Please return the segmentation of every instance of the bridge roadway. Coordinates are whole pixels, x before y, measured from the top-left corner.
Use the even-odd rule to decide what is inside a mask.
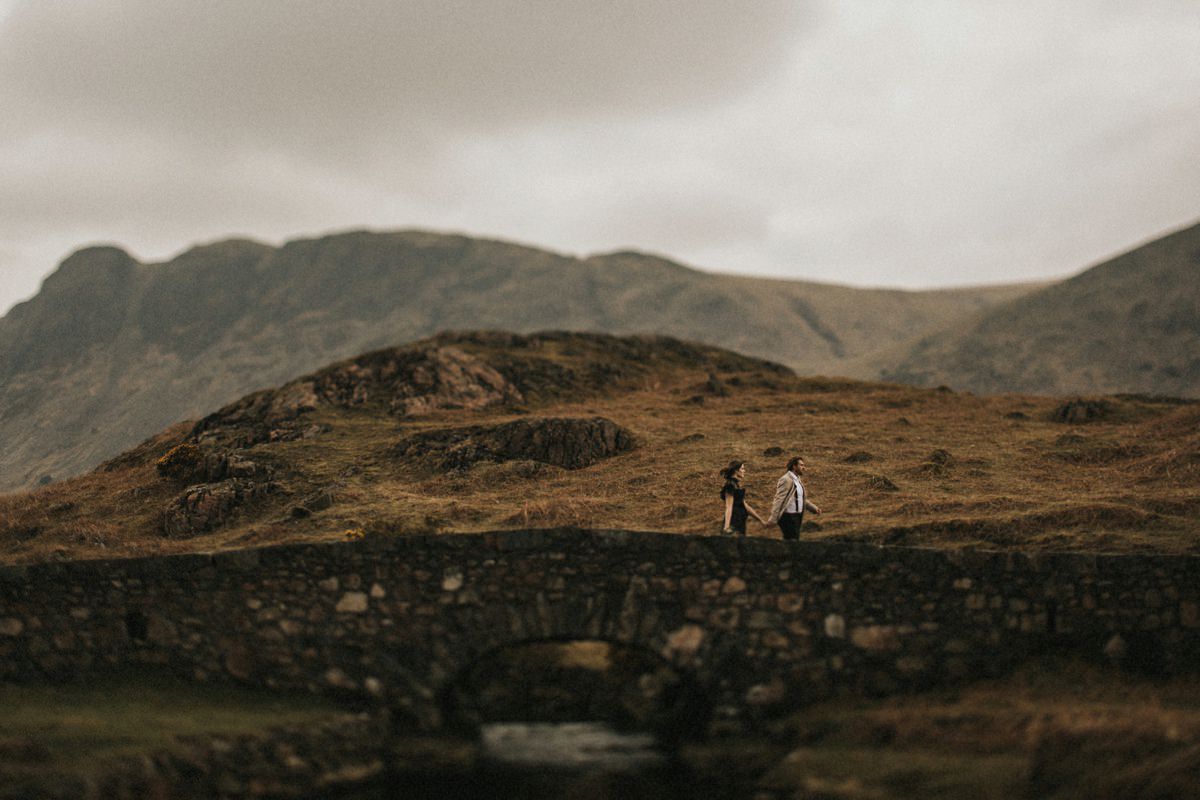
[[[0,568],[0,680],[24,680],[144,664],[165,665],[201,680],[232,680],[277,688],[343,692],[385,704],[417,724],[433,729],[444,723],[443,693],[463,671],[501,648],[533,641],[603,640],[652,652],[701,689],[715,720],[753,722],[842,690],[884,693],[1004,672],[1035,651],[1073,652],[1167,674],[1195,670],[1200,661],[1200,558],[1175,556],[1031,555],[614,531],[555,529],[470,534],[373,536],[360,541],[284,546],[221,553]]]

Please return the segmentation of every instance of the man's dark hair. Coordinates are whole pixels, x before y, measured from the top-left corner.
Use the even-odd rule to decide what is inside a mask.
[[[797,463],[804,459],[800,456],[796,456],[787,461],[786,469],[790,471],[794,468]]]

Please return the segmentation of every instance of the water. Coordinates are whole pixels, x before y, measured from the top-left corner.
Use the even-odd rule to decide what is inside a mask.
[[[691,800],[712,795],[698,787],[696,778],[650,734],[618,731],[607,725],[594,722],[537,723],[523,722],[498,722],[482,725],[481,736],[469,759],[422,770],[420,762],[398,770],[370,791],[353,794],[354,800],[432,800],[436,798],[507,800],[618,800]]]
[[[499,722],[484,725],[481,730],[482,752],[484,760],[511,767],[538,767],[569,770],[634,771],[664,767],[668,762],[666,754],[660,750],[654,737],[643,733],[620,733],[605,724],[593,722],[533,723]]]

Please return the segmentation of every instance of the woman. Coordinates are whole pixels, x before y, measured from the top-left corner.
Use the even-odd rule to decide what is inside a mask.
[[[767,525],[763,519],[745,500],[745,490],[741,485],[745,475],[745,464],[741,461],[734,460],[720,473],[726,482],[720,493],[725,505],[723,533],[727,535],[733,534],[745,536],[748,515],[753,515],[761,524]]]

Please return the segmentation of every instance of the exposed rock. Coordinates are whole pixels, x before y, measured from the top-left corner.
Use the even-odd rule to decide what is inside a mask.
[[[228,479],[220,482],[194,485],[170,502],[163,512],[160,521],[160,529],[163,535],[172,538],[187,538],[211,531],[227,522],[237,508],[252,498],[263,496],[274,491],[275,485],[269,482],[262,483],[243,479]]]
[[[956,459],[946,449],[936,449],[927,456],[925,461],[920,466],[920,471],[933,475],[944,475],[955,465]]]
[[[751,706],[768,706],[782,703],[786,697],[787,689],[786,685],[780,678],[776,677],[771,682],[752,686],[745,694],[745,702]]]
[[[162,477],[188,484],[211,483],[230,478],[265,481],[271,477],[271,470],[236,453],[222,451],[188,442],[184,442],[172,448],[156,462],[157,471]]]
[[[343,613],[363,613],[368,609],[369,605],[367,593],[351,591],[352,592],[346,592],[336,606],[335,611]]]
[[[875,459],[871,453],[864,451],[858,451],[851,454],[844,459],[845,463],[866,463]]]
[[[201,420],[190,430],[190,443],[223,451],[242,449],[261,443],[311,438],[329,429],[304,417],[321,406],[382,408],[392,415],[404,417],[424,415],[445,409],[478,409],[500,405],[508,406],[560,397],[579,397],[642,381],[657,368],[707,368],[709,380],[700,389],[709,396],[723,396],[740,376],[723,377],[729,370],[785,376],[787,368],[663,337],[618,337],[554,332],[524,336],[502,333],[445,334],[414,345],[371,352],[298,379],[277,389],[253,393]],[[211,468],[202,476],[209,481],[218,479]],[[477,353],[478,347],[495,348],[492,352]]]
[[[390,388],[389,411],[402,416],[424,414],[440,408],[460,408],[473,409],[505,403],[518,402],[523,399],[521,392],[499,372],[481,359],[453,347],[437,347],[424,351],[418,351],[418,357],[408,362],[393,362],[394,366],[386,366],[379,375],[380,383]],[[352,396],[349,403],[366,402],[366,392],[361,383],[354,389],[362,397]],[[339,376],[335,373],[327,376],[329,383]],[[326,396],[333,394],[323,387]]]
[[[1052,415],[1054,421],[1070,424],[1083,424],[1096,421],[1105,418],[1111,411],[1110,403],[1100,400],[1088,400],[1077,398],[1071,400],[1055,409]]]
[[[406,438],[396,445],[393,452],[397,456],[422,462],[439,471],[465,469],[480,461],[501,462],[515,460],[530,460],[551,464],[568,469],[579,469],[634,448],[634,439],[626,429],[608,419],[595,417],[591,418],[527,418],[492,427],[477,426],[426,431]]]
[[[215,441],[234,447],[246,447],[259,443],[311,438],[329,430],[327,425],[301,423],[299,418],[325,404],[344,408],[381,403],[394,415],[405,416],[426,414],[439,409],[472,409],[522,401],[523,395],[515,385],[484,360],[453,346],[427,345],[378,351],[332,366],[320,372],[291,382],[276,390],[252,394],[200,421],[191,432],[196,442]]]
[[[694,624],[686,624],[668,635],[666,644],[663,651],[663,657],[670,659],[689,659],[693,657],[705,640],[705,633],[703,628]]]
[[[207,463],[209,453],[191,442],[185,442],[174,447],[159,459],[156,463],[157,472],[162,476],[171,479],[192,482],[196,482],[197,477],[201,480],[209,480],[208,474],[212,471]]]
[[[711,372],[701,389],[705,394],[716,397],[725,397],[731,394],[729,387],[718,375]]]
[[[929,454],[926,460],[929,463],[944,466],[948,466],[954,463],[954,458],[946,449],[936,449]]]
[[[746,582],[741,578],[737,576],[731,576],[726,580],[722,586],[722,594],[735,594],[745,592],[747,588]]]
[[[869,625],[856,627],[851,630],[850,638],[852,645],[869,652],[890,652],[899,650],[901,646],[899,635],[896,626],[888,625]]]
[[[463,587],[464,579],[462,572],[458,570],[450,570],[445,573],[443,578],[441,587],[443,591],[452,592],[457,591]]]
[[[246,680],[252,677],[258,669],[257,658],[253,649],[241,643],[235,642],[229,642],[224,645],[223,664],[230,675],[240,680]]]
[[[337,500],[333,487],[326,487],[306,495],[297,505],[292,508],[290,512],[293,517],[302,518],[310,516],[314,513],[330,508]]]
[[[878,491],[891,492],[898,491],[899,487],[895,483],[885,476],[879,475],[874,475],[869,477],[867,484],[870,489]]]
[[[1106,643],[1102,651],[1107,658],[1114,662],[1119,663],[1125,658],[1128,653],[1128,647],[1123,637],[1119,634],[1114,634]]]
[[[303,380],[286,385],[273,394],[270,402],[265,409],[265,419],[268,424],[274,425],[313,410],[320,404],[322,398],[318,397],[313,380]]]

